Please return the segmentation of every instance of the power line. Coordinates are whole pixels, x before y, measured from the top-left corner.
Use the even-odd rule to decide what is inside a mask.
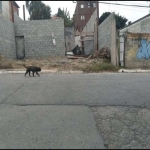
[[[110,4],[115,5],[130,6],[133,7],[138,7],[149,8],[149,6],[136,5],[132,5],[122,4],[112,3],[102,2],[92,1],[95,3]],[[76,3],[76,1],[71,1],[74,3]],[[87,2],[87,1],[86,0],[86,2]]]
[[[131,5],[123,4],[119,4],[115,3],[117,4],[113,3],[101,2],[97,2],[100,3],[106,4],[119,5],[125,6],[138,7],[149,8],[149,6],[145,6],[137,5]]]
[[[125,4],[123,3],[128,4],[133,4],[141,6],[145,4],[138,5],[140,4],[138,3],[133,3],[130,1],[124,2],[126,1],[122,1],[121,5],[122,4]],[[101,2],[103,2],[102,0]],[[118,1],[117,0],[117,2],[118,2]],[[146,1],[145,0],[145,2],[146,2]]]
[[[97,1],[99,2],[95,1],[91,1],[93,2],[89,1],[90,3],[94,2],[95,3],[99,3],[106,4],[119,5],[125,6],[138,7],[149,8],[149,6],[136,5],[132,5],[122,4],[113,3],[101,2]],[[76,1],[71,1],[74,3],[76,3]],[[84,1],[87,3],[88,3],[88,1]]]
[[[146,11],[142,10],[132,9],[124,8],[120,8],[123,9],[134,11],[144,12],[148,12],[148,9],[147,11],[145,10]],[[119,8],[121,7],[115,6],[113,7]]]
[[[140,8],[136,9],[135,7],[133,8],[126,8],[123,6],[112,6],[115,7],[122,9],[133,10],[133,11],[136,10],[140,12],[140,11],[147,12],[148,10],[144,8]]]

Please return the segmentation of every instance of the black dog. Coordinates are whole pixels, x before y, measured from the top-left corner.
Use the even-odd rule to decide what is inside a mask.
[[[34,78],[34,73],[35,73],[39,76],[41,76],[37,73],[41,71],[41,68],[39,67],[34,66],[30,66],[26,67],[24,64],[24,66],[26,69],[25,77],[28,72],[30,77],[30,74],[31,70]]]

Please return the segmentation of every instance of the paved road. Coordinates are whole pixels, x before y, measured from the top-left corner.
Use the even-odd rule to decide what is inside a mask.
[[[0,93],[2,93],[0,99],[0,103],[8,104],[23,105],[67,105],[78,105],[99,106],[103,106],[107,105],[112,106],[138,106],[145,107],[143,106],[150,107],[150,102],[149,98],[150,96],[150,77],[149,73],[129,73],[131,74],[126,73],[122,74],[116,73],[110,73],[96,74],[91,74],[42,74],[41,77],[24,77],[23,74],[1,74],[0,77]]]
[[[149,119],[150,113],[149,109],[150,104],[149,100],[150,94],[149,90],[150,88],[150,76],[148,73],[130,74],[126,73],[122,74],[116,73],[108,73],[96,74],[41,74],[41,77],[26,77],[22,74],[0,74],[0,122],[1,120],[0,129],[0,148],[10,149],[11,148],[50,148],[72,148],[91,149],[104,148],[104,143],[106,148],[150,148],[149,142],[150,124]]]

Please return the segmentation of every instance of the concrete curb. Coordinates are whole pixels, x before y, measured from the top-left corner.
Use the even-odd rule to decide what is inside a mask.
[[[64,71],[50,70],[42,70],[41,73],[44,74],[54,73],[57,74],[83,74],[83,71],[79,70],[73,71]],[[120,73],[150,73],[150,70],[146,70],[136,69],[129,70],[125,69],[121,69],[117,72]],[[0,70],[0,74],[6,74],[4,73],[9,74],[23,74],[26,72],[22,70]]]
[[[45,74],[52,73],[65,74],[81,74],[84,72],[79,70],[75,71],[62,71],[48,70],[44,70],[40,72],[43,74],[44,73]],[[0,74],[6,74],[4,73],[13,74],[24,74],[25,72],[26,71],[16,70],[2,70],[1,69]]]
[[[121,69],[117,72],[122,73],[150,73],[150,70],[146,70],[136,69],[129,70],[125,69]]]

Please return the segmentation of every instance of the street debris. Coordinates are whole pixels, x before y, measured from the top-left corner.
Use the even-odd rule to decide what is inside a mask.
[[[111,56],[109,51],[108,48],[104,47],[103,48],[97,51],[95,51],[93,55],[88,58],[105,58],[109,60],[111,59]]]

